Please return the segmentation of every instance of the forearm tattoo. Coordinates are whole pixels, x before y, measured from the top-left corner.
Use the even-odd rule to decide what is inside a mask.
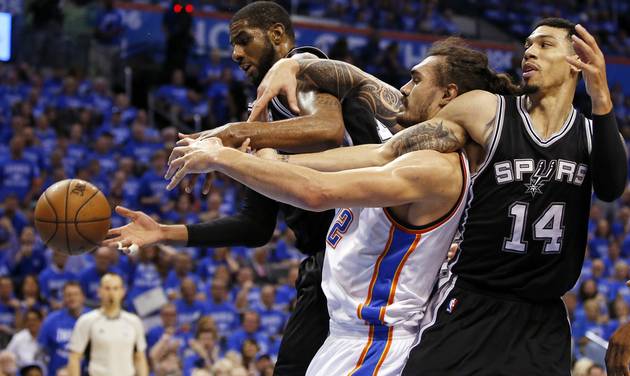
[[[368,74],[348,63],[331,60],[299,60],[298,89],[302,91],[315,90],[329,93],[341,100],[353,97],[365,103],[379,120],[389,127],[396,125],[396,115],[400,108],[402,96],[400,91]]]
[[[435,150],[441,152],[453,152],[463,146],[452,130],[444,126],[441,120],[434,121],[430,120],[406,129],[398,133],[388,142],[396,157],[412,151],[425,150]]]

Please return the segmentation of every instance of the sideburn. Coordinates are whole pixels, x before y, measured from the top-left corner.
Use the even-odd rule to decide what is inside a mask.
[[[275,51],[271,42],[268,37],[266,37],[263,51],[261,55],[260,61],[258,67],[258,76],[253,79],[255,85],[258,86],[261,82],[266,74],[276,61],[276,56]]]

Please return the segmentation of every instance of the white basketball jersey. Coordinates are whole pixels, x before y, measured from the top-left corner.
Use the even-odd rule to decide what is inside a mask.
[[[468,164],[464,155],[460,154],[462,173],[464,177],[462,191],[456,205],[440,219],[428,225],[420,227],[409,227],[398,222],[387,208],[339,208],[328,232],[322,286],[328,301],[328,310],[333,323],[343,325],[369,324],[406,327],[410,329],[418,326],[440,270],[459,224],[465,205],[469,182]]]

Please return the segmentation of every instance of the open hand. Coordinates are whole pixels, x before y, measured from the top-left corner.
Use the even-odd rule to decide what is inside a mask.
[[[128,224],[124,226],[110,229],[107,235],[107,239],[103,242],[103,246],[127,249],[134,243],[140,248],[158,243],[163,240],[163,234],[160,225],[152,218],[148,215],[140,211],[134,211],[118,205],[115,209],[118,214],[130,220]]]
[[[297,80],[296,76],[299,70],[299,64],[295,59],[285,58],[275,63],[267,73],[258,87],[257,92],[257,97],[252,108],[248,121],[254,121],[263,119],[267,112],[267,107],[270,101],[278,95],[285,95],[290,110],[296,114],[300,114],[297,98]]]
[[[194,174],[205,173],[213,171],[213,164],[216,160],[218,151],[224,146],[219,138],[209,138],[196,140],[188,139],[184,139],[181,145],[174,148],[169,159],[169,166],[164,178],[172,180],[166,187],[169,191],[176,187],[183,178],[188,174]]]
[[[587,93],[591,98],[593,106],[593,113],[599,115],[604,115],[608,113],[612,110],[612,103],[606,77],[606,67],[603,53],[598,46],[594,37],[581,25],[577,25],[575,28],[577,34],[572,36],[573,46],[576,52],[577,56],[567,56],[566,60],[574,67],[581,70],[585,82]]]

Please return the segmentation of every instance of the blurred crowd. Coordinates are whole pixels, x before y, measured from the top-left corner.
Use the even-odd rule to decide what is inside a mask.
[[[32,227],[34,202],[42,191],[58,180],[74,177],[92,182],[104,192],[113,206],[120,205],[146,212],[162,223],[194,223],[232,214],[238,209],[241,187],[221,175],[214,178],[212,194],[200,195],[201,180],[192,195],[177,190],[167,193],[164,178],[166,159],[177,138],[177,130],[171,127],[157,129],[149,122],[146,111],[133,107],[124,93],[111,93],[109,83],[103,78],[85,79],[63,70],[36,70],[23,63],[3,65],[0,69],[0,136],[2,140],[0,157],[0,343],[4,346],[25,328],[34,327],[31,335],[52,361],[70,337],[60,334],[59,320],[49,318],[54,312],[67,312],[80,299],[88,308],[99,304],[96,292],[100,276],[109,270],[123,275],[128,287],[126,309],[142,314],[146,321],[151,360],[156,371],[162,367],[181,367],[188,375],[193,367],[208,368],[199,356],[204,350],[212,357],[207,361],[214,367],[236,359],[252,374],[262,373],[276,356],[280,336],[295,294],[293,285],[300,256],[293,246],[293,234],[280,223],[271,243],[261,248],[191,248],[148,247],[133,259],[105,247],[93,253],[70,258],[46,248]],[[147,312],[146,293],[161,290],[169,304]],[[169,98],[178,88],[166,86],[157,89],[158,94]],[[20,367],[40,358],[22,359],[20,350],[16,354]],[[112,226],[122,226],[126,220],[114,214]],[[78,281],[72,300],[72,286],[64,288],[71,281]],[[51,367],[64,363],[50,361]],[[199,329],[201,322],[210,329]]]
[[[497,0],[474,0],[480,7],[483,17],[495,24],[500,26],[514,35],[520,40],[524,39],[531,31],[531,27],[538,19],[546,17],[562,17],[584,26],[595,36],[604,53],[613,55],[626,56],[630,55],[630,1],[625,0],[615,1],[591,0],[586,1],[566,0],[551,2],[536,0],[525,3],[517,2],[509,2]]]
[[[168,153],[178,139],[176,123],[209,128],[244,119],[253,91],[236,65],[212,51],[196,64],[184,65],[176,57],[169,62],[166,78],[149,92],[157,107],[163,109],[167,120],[160,122],[145,108],[136,107],[125,91],[113,84],[116,67],[102,59],[118,54],[122,21],[110,2],[66,1],[60,9],[56,0],[26,2],[31,18],[38,53],[0,67],[0,349],[0,374],[33,369],[39,364],[50,375],[65,374],[66,348],[77,314],[98,305],[97,288],[100,276],[109,271],[123,275],[127,286],[125,309],[139,314],[145,322],[151,368],[155,375],[199,374],[234,375],[270,375],[284,326],[295,298],[294,286],[300,255],[294,247],[294,236],[281,219],[271,242],[260,249],[150,246],[133,257],[103,247],[87,255],[71,257],[48,250],[33,228],[33,207],[41,192],[56,181],[73,177],[92,182],[116,205],[144,211],[163,223],[195,223],[233,214],[239,209],[242,187],[224,176],[215,175],[210,195],[200,195],[203,179],[198,180],[191,195],[177,189],[167,193],[163,177]],[[611,205],[595,201],[591,215],[587,256],[580,282],[564,297],[573,329],[575,353],[588,376],[596,376],[604,359],[598,338],[606,340],[618,326],[630,320],[630,289],[624,285],[630,274],[630,190],[617,202]],[[290,1],[297,13],[331,18],[355,25],[416,32],[457,33],[451,11],[434,1]],[[47,33],[58,27],[73,30],[66,23],[92,3],[94,19],[75,35],[88,35],[89,52],[83,65],[64,68],[46,55]],[[379,40],[378,31],[374,31],[366,48],[351,51],[343,38],[330,49],[330,57],[352,62],[396,86],[407,71],[400,65],[396,42],[378,54],[372,53]],[[614,38],[626,38],[619,17],[627,1],[612,2],[616,8],[606,13],[604,3],[592,1],[586,5],[567,0],[552,6],[540,6],[542,11],[571,18],[571,9],[584,9],[576,17],[598,20],[585,25],[596,32],[612,54],[624,44],[612,45]],[[519,12],[517,3],[478,1],[486,18],[500,24],[506,20],[499,12],[514,12],[530,25],[530,8]],[[624,96],[621,86],[613,83],[611,89],[616,113],[623,136],[630,140],[630,97]],[[203,10],[236,10],[243,2],[231,0],[217,4],[213,1],[192,1]],[[123,226],[126,220],[114,214],[111,227]],[[504,25],[517,34],[521,33],[513,20]],[[68,38],[69,43],[83,43],[81,39]],[[518,77],[518,61],[511,73]]]

